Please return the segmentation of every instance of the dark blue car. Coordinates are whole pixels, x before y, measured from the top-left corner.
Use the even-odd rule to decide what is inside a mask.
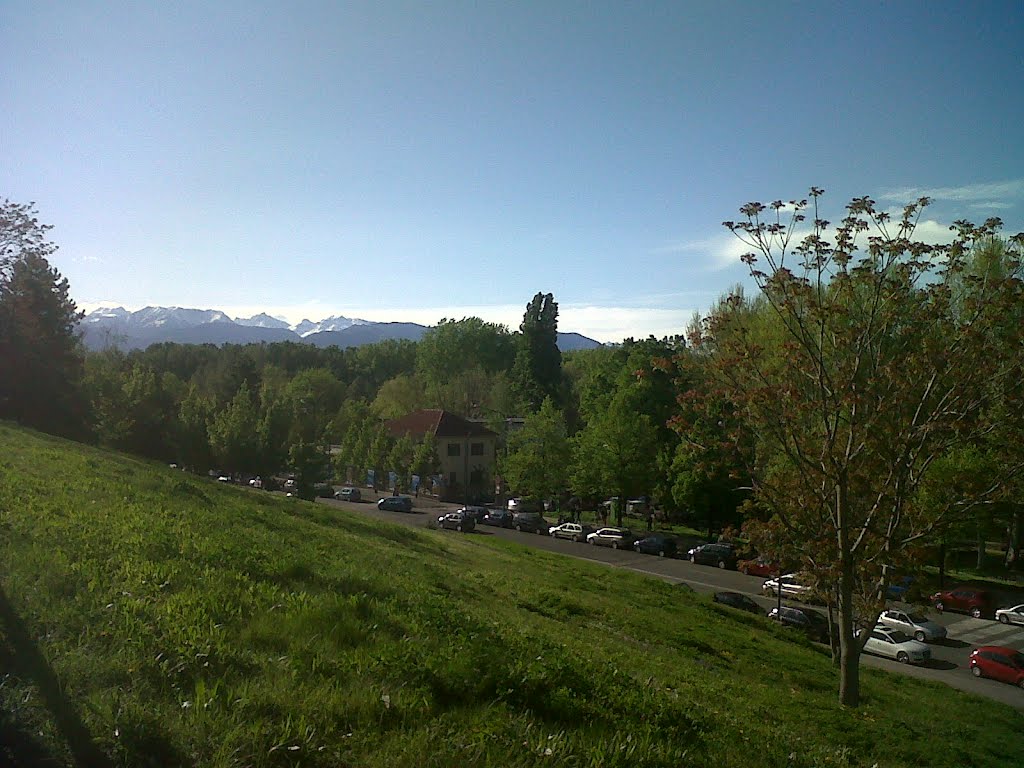
[[[663,557],[674,557],[677,552],[677,546],[675,540],[662,534],[654,533],[645,536],[635,541],[633,546],[636,551],[645,554],[651,554]]]
[[[490,509],[479,522],[486,525],[507,528],[512,528],[513,522],[513,517],[512,513],[502,509]]]
[[[383,510],[405,512],[412,512],[412,499],[407,496],[391,496],[382,498],[377,502],[378,509]]]

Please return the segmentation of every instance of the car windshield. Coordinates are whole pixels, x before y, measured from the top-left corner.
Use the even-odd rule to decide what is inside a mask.
[[[893,642],[898,644],[907,642],[912,639],[907,635],[901,631],[896,630],[888,633]]]
[[[917,624],[921,624],[927,621],[925,617],[919,614],[912,613],[908,615],[910,622]]]

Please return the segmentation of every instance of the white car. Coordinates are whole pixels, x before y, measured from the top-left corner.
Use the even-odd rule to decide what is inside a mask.
[[[581,524],[568,522],[549,528],[549,534],[555,538],[560,538],[569,539],[576,542],[580,542],[585,540],[587,532]]]
[[[799,574],[787,574],[777,578],[769,579],[763,582],[762,590],[766,595],[773,596],[777,595],[781,589],[781,595],[798,599],[808,599],[814,596],[814,588],[806,583]]]
[[[1024,604],[1011,607],[998,609],[995,613],[995,618],[1002,623],[1007,624],[1020,624],[1024,625]]]
[[[919,614],[896,609],[890,609],[882,612],[878,619],[879,624],[891,629],[899,630],[912,637],[919,642],[930,642],[947,638],[947,631],[945,627]]]
[[[877,625],[871,632],[863,648],[865,652],[894,659],[901,663],[907,664],[912,663],[921,664],[931,660],[931,650],[927,645],[910,637],[900,630],[892,629],[883,626]],[[857,636],[861,636],[861,631],[857,631]]]

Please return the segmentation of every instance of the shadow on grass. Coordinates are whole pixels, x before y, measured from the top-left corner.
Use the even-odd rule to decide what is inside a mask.
[[[76,766],[105,768],[114,764],[97,747],[75,708],[63,695],[61,684],[0,586],[0,619],[7,641],[0,647],[0,658],[4,657],[5,667],[18,677],[36,685],[57,729],[66,743]],[[0,757],[10,757],[15,765],[34,765],[60,764],[56,757],[46,754],[45,748],[17,727],[5,723],[0,731],[7,754],[0,752]]]

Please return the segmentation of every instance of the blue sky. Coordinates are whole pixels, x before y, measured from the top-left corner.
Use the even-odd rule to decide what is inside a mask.
[[[1002,216],[1010,233],[1024,229],[1024,5],[1019,2],[834,3],[366,2],[78,4],[6,1],[0,11],[0,197],[35,202],[61,248],[55,260],[81,307],[160,305],[220,309],[236,316],[265,311],[296,321],[335,315],[429,323],[472,314],[518,327],[525,304],[536,291],[552,292],[560,305],[560,328],[607,341],[680,332],[691,316],[745,277],[738,246],[720,225],[749,200],[802,197],[812,184],[827,189],[827,217],[837,221],[847,199],[865,194],[892,206],[929,193],[936,199],[922,232],[937,234],[953,219]]]

